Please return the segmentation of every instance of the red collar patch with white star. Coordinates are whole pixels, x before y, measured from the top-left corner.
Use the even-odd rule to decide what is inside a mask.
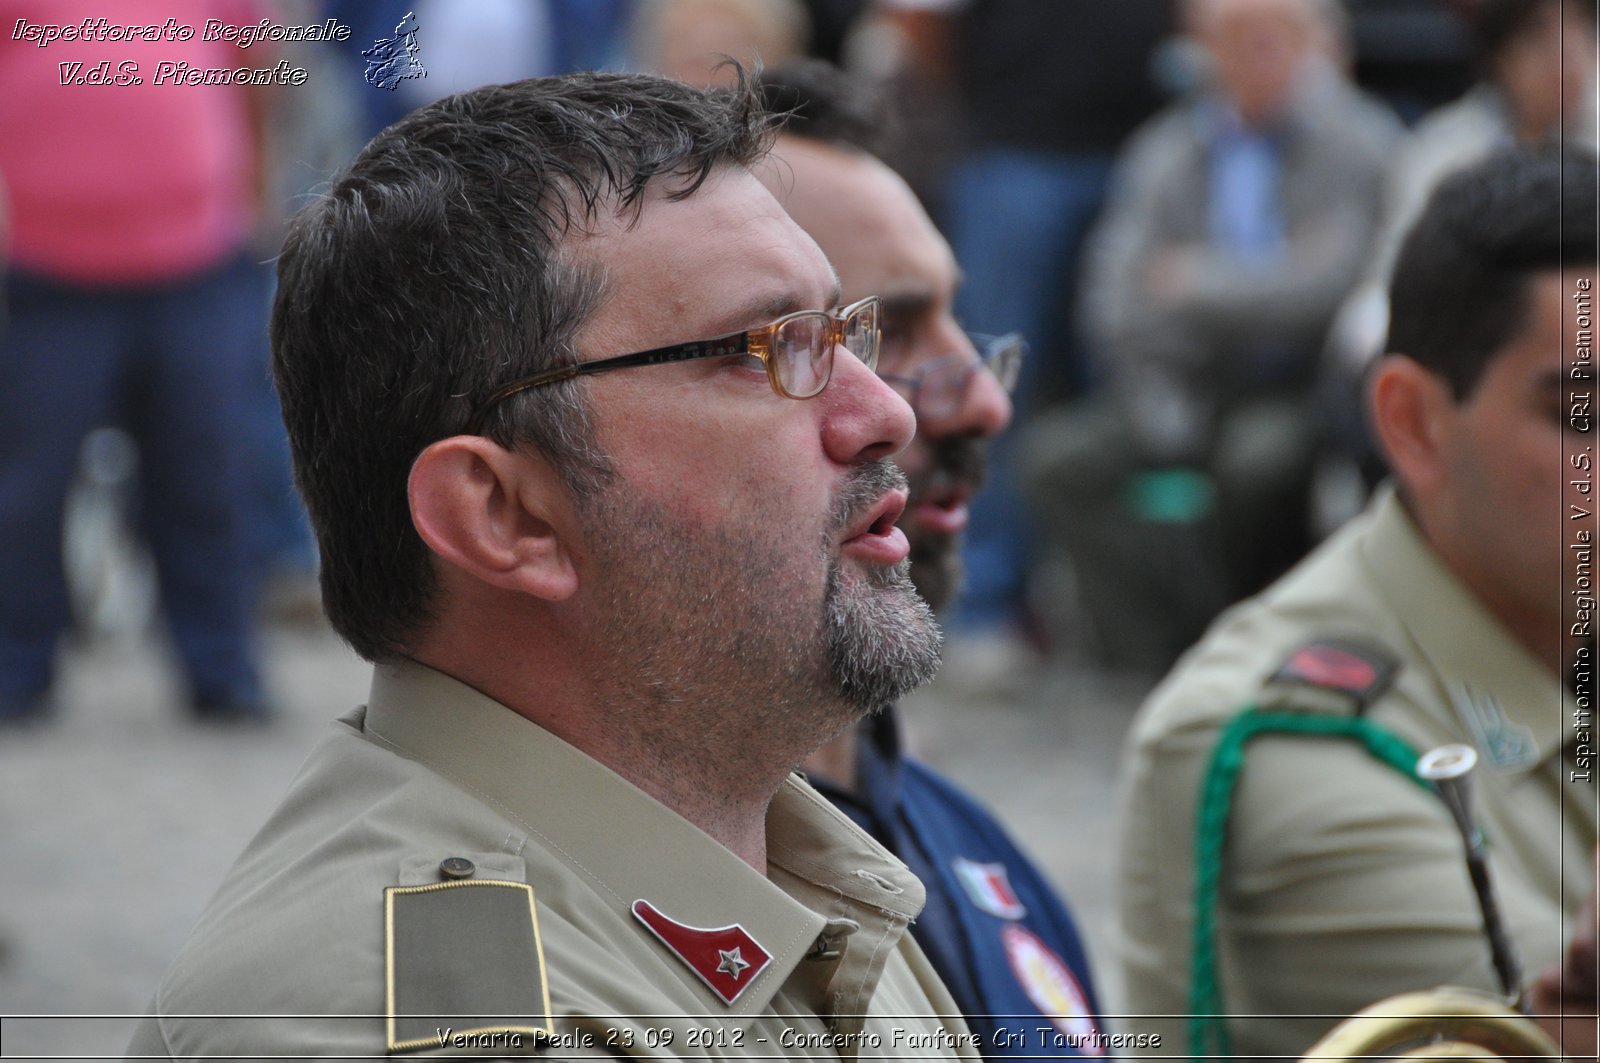
[[[771,961],[771,955],[739,924],[718,928],[697,928],[670,919],[647,901],[640,899],[633,902],[631,909],[634,916],[726,1003],[732,1004],[766,967]]]

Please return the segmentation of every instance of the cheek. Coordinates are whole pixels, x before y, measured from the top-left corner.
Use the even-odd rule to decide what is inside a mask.
[[[933,459],[923,440],[922,431],[919,425],[918,434],[908,446],[892,458],[894,462],[914,485],[929,474],[933,467]]]
[[[1486,416],[1480,413],[1451,441],[1454,453],[1451,466],[1457,502],[1456,519],[1477,530],[1475,537],[1485,543],[1494,542],[1502,549],[1508,541],[1534,534],[1540,537],[1562,520],[1562,447],[1560,431],[1520,418]]]
[[[833,502],[833,486],[817,462],[815,438],[808,450],[804,439],[778,434],[758,434],[740,439],[732,451],[697,455],[694,465],[685,472],[660,479],[670,505],[688,512],[699,525],[720,528],[746,540],[767,544],[768,549],[791,558],[795,564],[809,564],[818,554]]]
[[[1487,460],[1492,462],[1506,492],[1520,499],[1527,517],[1533,520],[1550,508],[1558,508],[1564,482],[1563,459],[1563,434],[1556,428],[1534,427],[1485,438],[1498,444],[1489,448]]]
[[[1545,64],[1548,57],[1540,53],[1524,49],[1503,67],[1503,82],[1508,92],[1526,107],[1541,112],[1550,109],[1552,104],[1560,98],[1563,90],[1560,76],[1553,76]]]
[[[670,512],[709,525],[735,501],[749,496],[782,474],[781,451],[785,444],[770,424],[723,403],[712,401],[707,388],[688,386],[657,391],[629,404],[614,403],[607,409],[599,440],[631,487],[659,503]]]
[[[1505,550],[1526,555],[1532,560],[1558,550],[1568,522],[1569,487],[1563,464],[1565,460],[1563,435],[1557,428],[1523,424],[1520,430],[1485,437],[1498,442],[1483,459],[1490,463],[1493,479],[1482,505],[1502,510],[1491,517],[1504,530]]]

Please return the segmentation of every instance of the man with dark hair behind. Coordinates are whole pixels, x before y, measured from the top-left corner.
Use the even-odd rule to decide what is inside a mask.
[[[888,460],[914,432],[912,410],[877,376],[878,302],[840,307],[833,269],[750,172],[766,149],[768,120],[750,86],[709,94],[664,79],[587,74],[484,88],[427,106],[380,134],[293,227],[280,260],[273,357],[300,485],[320,541],[326,610],[338,631],[376,666],[370,700],[337,723],[207,908],[135,1037],[134,1053],[151,1057],[377,1057],[387,1052],[847,1056],[860,1051],[972,1059],[971,1034],[906,931],[924,897],[917,879],[791,772],[819,744],[932,675],[939,631],[906,575],[905,478]]]
[[[789,115],[762,177],[798,224],[815,239],[838,271],[845,300],[876,291],[885,300],[879,373],[905,396],[917,412],[917,436],[895,459],[911,480],[905,525],[916,587],[936,610],[950,605],[961,583],[959,548],[969,502],[983,481],[987,443],[1007,426],[1023,348],[1019,336],[969,336],[952,315],[960,274],[950,249],[905,182],[873,154],[884,134],[884,116],[867,89],[825,63],[804,63],[767,71],[760,79],[770,109]],[[806,771],[819,790],[913,869],[928,891],[928,901],[913,931],[990,1057],[1104,1054],[1107,1048],[1085,951],[1071,917],[1045,878],[981,806],[947,780],[903,754],[894,705],[846,731],[806,761]]]
[[[1596,163],[1591,155],[1521,152],[1503,154],[1444,181],[1404,243],[1392,278],[1390,342],[1369,378],[1369,413],[1394,479],[1355,520],[1271,589],[1225,614],[1143,707],[1131,734],[1123,796],[1122,929],[1130,1011],[1150,1015],[1132,1027],[1183,1038],[1182,1012],[1196,1014],[1190,1051],[1260,1056],[1301,1054],[1334,1020],[1392,994],[1450,984],[1497,991],[1511,970],[1495,959],[1451,812],[1417,769],[1419,754],[1455,743],[1475,749],[1477,809],[1505,931],[1530,982],[1562,957],[1568,923],[1592,887],[1597,798],[1580,746],[1592,732],[1593,638],[1589,612],[1570,613],[1572,596],[1587,590],[1593,549],[1591,335],[1596,264]],[[1570,1056],[1593,1055],[1593,1020],[1557,1029]],[[1574,938],[1594,940],[1593,918]]]

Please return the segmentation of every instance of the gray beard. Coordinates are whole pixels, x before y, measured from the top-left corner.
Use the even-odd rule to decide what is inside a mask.
[[[847,581],[837,564],[830,566],[825,601],[829,669],[846,703],[859,715],[877,711],[932,679],[940,666],[942,635],[930,607],[918,594],[909,575],[909,560],[894,566],[869,570],[863,579]]]
[[[705,731],[703,742],[730,726],[806,753],[864,714],[877,710],[932,678],[939,664],[942,638],[932,613],[909,580],[909,563],[847,570],[833,554],[836,535],[904,478],[891,463],[863,466],[840,491],[830,525],[816,547],[827,560],[821,615],[803,606],[803,587],[790,580],[782,546],[754,528],[690,529],[619,481],[586,507],[585,524],[604,560],[600,644],[622,650],[620,658],[604,669],[618,723],[659,748],[683,726],[677,706],[699,705],[692,725]]]
[[[857,716],[875,711],[930,680],[939,668],[942,637],[931,609],[919,595],[910,575],[909,559],[892,566],[869,566],[860,577],[848,577],[837,559],[829,564],[824,602],[829,668],[845,701]],[[906,474],[886,459],[859,466],[841,490],[830,518],[833,535],[843,531],[860,515],[869,510],[889,491],[907,487]],[[831,553],[831,536],[823,536],[824,557]]]
[[[961,554],[959,537],[927,532],[911,536],[910,575],[918,594],[938,614],[948,607],[964,581],[964,568]]]

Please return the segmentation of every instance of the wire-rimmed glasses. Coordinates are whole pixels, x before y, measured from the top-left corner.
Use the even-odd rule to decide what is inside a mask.
[[[952,417],[962,406],[974,375],[980,366],[988,367],[1008,396],[1015,390],[1027,344],[1021,334],[1014,332],[999,336],[969,333],[968,337],[977,352],[976,358],[963,354],[955,354],[937,359],[921,367],[913,374],[880,373],[880,378],[900,389],[920,419],[934,420]]]

